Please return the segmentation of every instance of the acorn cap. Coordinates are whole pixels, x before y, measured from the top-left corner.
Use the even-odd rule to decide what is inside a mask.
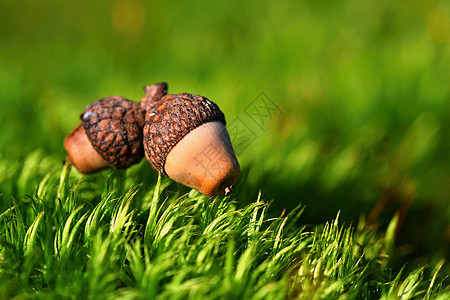
[[[64,139],[64,146],[68,154],[67,161],[71,162],[81,173],[92,173],[109,167],[122,168],[126,168],[131,165],[140,161],[143,156],[142,135],[142,129],[145,117],[145,110],[167,93],[167,83],[158,83],[144,87],[146,94],[139,104],[119,96],[111,96],[97,101],[86,107],[85,112],[80,116],[82,123]]]
[[[224,124],[226,124],[224,115],[216,104],[204,97],[185,93],[180,94],[175,94],[165,95],[152,109],[147,111],[145,116],[144,135],[144,143],[145,155],[152,167],[163,175],[167,175],[164,169],[166,158],[171,149],[186,135],[195,128],[207,122],[216,120],[220,121]]]
[[[86,107],[85,111],[80,117],[87,136],[93,147],[110,166],[117,168],[126,168],[140,161],[143,157],[142,136],[142,128],[144,124],[145,114],[139,104],[119,96],[112,96],[101,99]]]
[[[224,193],[226,189],[229,190],[239,175],[239,165],[233,151],[230,140],[225,128],[225,117],[216,104],[204,97],[190,94],[184,93],[175,95],[166,95],[153,105],[153,109],[146,111],[144,130],[144,145],[145,155],[152,167],[163,175],[167,175],[176,181],[199,190],[203,193],[211,196]],[[213,155],[208,155],[206,151],[211,151],[210,147],[215,149]],[[210,167],[212,162],[215,167]]]

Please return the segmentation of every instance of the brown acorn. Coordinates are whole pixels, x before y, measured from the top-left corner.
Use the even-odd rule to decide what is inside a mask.
[[[82,173],[92,173],[110,167],[122,169],[127,167],[140,161],[143,157],[142,134],[142,130],[144,123],[145,113],[139,104],[119,96],[112,96],[101,99],[86,107],[85,111],[80,117],[82,123],[73,132],[68,135],[64,141],[64,146],[68,154],[68,158],[73,165]]]
[[[144,148],[146,157],[154,169],[163,175],[167,175],[174,180],[187,186],[198,190],[204,194],[210,196],[230,193],[233,185],[239,177],[240,168],[232,147],[229,135],[225,127],[225,117],[216,104],[204,97],[184,93],[175,95],[166,95],[152,105],[152,109],[147,110],[145,115],[144,136]]]

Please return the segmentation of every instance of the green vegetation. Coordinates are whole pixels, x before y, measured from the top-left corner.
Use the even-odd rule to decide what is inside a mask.
[[[194,191],[182,196],[164,192],[170,184],[169,180],[158,178],[150,190],[134,185],[143,171],[135,168],[125,172],[113,172],[103,179],[103,186],[84,180],[77,174],[70,176],[67,166],[58,179],[55,172],[47,173],[37,186],[34,194],[21,201],[13,201],[13,206],[0,215],[2,224],[0,258],[0,298],[8,298],[14,295],[30,297],[36,292],[40,298],[84,298],[87,294],[92,299],[115,298],[151,298],[159,295],[162,299],[183,298],[278,299],[303,297],[334,298],[407,298],[418,296],[428,299],[446,296],[441,277],[436,280],[443,261],[427,272],[433,279],[424,278],[424,268],[417,268],[402,278],[402,272],[392,274],[388,267],[391,255],[397,218],[393,219],[385,234],[378,234],[366,228],[363,222],[356,228],[338,224],[339,217],[312,232],[297,225],[303,211],[302,207],[292,210],[288,215],[272,218],[266,216],[271,207],[259,199],[241,209],[236,208],[236,202],[229,198],[208,198]],[[19,178],[35,178],[37,169],[23,167]],[[40,155],[35,155],[27,163],[39,165]]]
[[[58,2],[57,1],[0,1],[0,298],[111,298],[282,299],[286,298],[359,299],[449,299],[450,165],[450,115],[450,7],[448,1],[343,1],[177,2],[152,3],[136,0]],[[242,171],[234,196],[209,198],[161,177],[145,161],[124,171],[109,170],[86,177],[62,165],[65,155],[61,141],[77,125],[84,106],[104,96],[118,94],[137,101],[143,94],[142,85],[167,80],[170,93],[189,92],[204,95],[216,102],[225,113]],[[264,103],[272,105],[269,111],[257,105]]]

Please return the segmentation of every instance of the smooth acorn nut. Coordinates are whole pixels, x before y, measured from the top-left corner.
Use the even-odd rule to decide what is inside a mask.
[[[102,157],[94,148],[88,138],[84,128],[82,124],[81,124],[67,136],[64,141],[64,146],[68,155],[67,156],[66,161],[75,166],[79,172],[84,173],[90,173],[102,170],[109,167],[105,160]]]
[[[225,117],[216,104],[204,97],[185,93],[174,95],[166,95],[153,105],[153,109],[146,111],[144,130],[144,144],[145,156],[155,170],[162,174],[167,175],[174,180],[189,187],[197,189],[202,193],[209,196],[215,196],[221,194],[229,194],[232,190],[232,185],[237,181],[240,171],[240,167],[233,150],[229,135],[225,127]]]
[[[68,159],[77,169],[80,173],[90,173],[102,170],[106,168],[111,167],[122,169],[127,167],[140,161],[143,157],[142,132],[145,117],[145,113],[139,104],[119,96],[112,96],[101,99],[86,107],[85,111],[80,117],[82,123],[73,132],[68,135],[64,141],[64,146],[68,154]]]

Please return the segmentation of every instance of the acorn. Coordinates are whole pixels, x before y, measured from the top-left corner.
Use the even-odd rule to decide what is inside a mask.
[[[138,103],[131,101],[120,96],[112,96],[101,99],[86,107],[85,111],[80,117],[82,123],[72,132],[68,135],[64,141],[64,146],[68,154],[68,159],[77,169],[80,173],[92,173],[110,167],[121,169],[126,168],[133,164],[138,163],[144,155],[142,140],[142,129],[144,124],[145,112]]]
[[[197,189],[202,193],[209,196],[215,196],[221,194],[229,194],[232,190],[232,185],[237,181],[240,171],[240,167],[233,150],[229,135],[225,127],[226,121],[223,113],[215,103],[204,97],[185,93],[173,95],[166,95],[153,103],[145,115],[144,134],[144,144],[145,156],[155,170],[186,186]]]

